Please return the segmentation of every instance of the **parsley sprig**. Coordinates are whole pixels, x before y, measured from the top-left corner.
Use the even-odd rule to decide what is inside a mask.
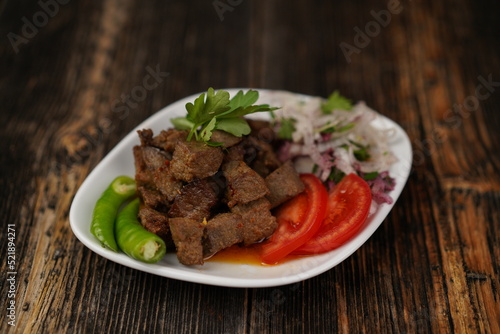
[[[325,114],[329,114],[334,110],[344,110],[349,111],[353,109],[352,101],[345,97],[341,95],[340,95],[339,91],[335,90],[321,106],[322,112]]]
[[[250,126],[243,116],[253,113],[267,111],[272,111],[278,109],[265,104],[259,105],[253,105],[259,99],[259,93],[254,90],[250,90],[245,93],[240,90],[234,97],[230,98],[230,94],[226,91],[220,90],[216,92],[213,88],[209,88],[206,93],[202,93],[193,103],[190,102],[186,104],[187,116],[171,119],[172,124],[178,129],[189,130],[188,141],[195,137],[195,140],[202,141],[212,146],[218,146],[223,143],[210,142],[213,130],[221,130],[227,132],[235,136],[240,137],[244,135],[248,135],[251,131]]]

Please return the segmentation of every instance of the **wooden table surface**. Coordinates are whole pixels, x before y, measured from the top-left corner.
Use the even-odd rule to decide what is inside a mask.
[[[466,0],[423,1],[253,1],[235,0],[197,1],[79,0],[15,1],[0,1],[0,77],[1,217],[0,332],[37,333],[137,333],[429,333],[500,333],[500,226],[500,47],[499,2]],[[407,131],[414,149],[412,170],[407,184],[391,213],[372,237],[346,261],[319,276],[292,285],[255,289],[217,287],[185,282],[137,271],[102,258],[85,247],[71,231],[68,214],[73,197],[91,170],[134,127],[161,108],[184,97],[210,88],[248,87],[278,89],[323,96],[337,89],[353,100],[365,100],[367,104],[400,124]]]

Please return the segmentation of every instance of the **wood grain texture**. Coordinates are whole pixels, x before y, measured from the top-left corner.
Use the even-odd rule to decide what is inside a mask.
[[[0,211],[2,215],[0,281],[0,333],[83,333],[106,332],[145,333],[500,333],[500,295],[500,154],[500,26],[496,23],[500,4],[494,1],[355,1],[233,1],[232,9],[219,16],[212,1],[166,1],[106,0],[99,2],[73,0],[56,6],[45,23],[40,2],[7,0],[0,3],[0,109],[0,122],[4,129],[0,134]],[[265,289],[232,289],[181,282],[136,271],[101,258],[82,245],[71,232],[68,217],[70,204],[81,183],[98,162],[136,125],[167,104],[210,87],[252,87],[287,90],[324,97],[336,88],[354,100],[365,100],[367,104],[401,124],[410,136],[415,154],[409,181],[394,209],[370,240],[348,259],[326,273],[297,284]],[[8,326],[9,269],[7,263],[9,223],[16,230],[16,327]],[[356,40],[357,28],[364,32],[382,11],[396,5],[388,23],[370,32],[369,41]],[[153,89],[141,89],[150,70],[162,72]],[[340,43],[348,43],[359,50],[346,57]],[[14,34],[25,39],[17,45],[8,39]],[[30,31],[26,22],[39,25]]]

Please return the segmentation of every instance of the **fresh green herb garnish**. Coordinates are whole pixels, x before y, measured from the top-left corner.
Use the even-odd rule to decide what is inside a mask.
[[[346,174],[340,170],[335,167],[333,167],[329,176],[328,175],[328,180],[334,182],[334,184],[338,184]]]
[[[349,123],[349,124],[339,127],[341,128],[336,129],[337,132],[342,132],[352,129],[355,125],[355,123]]]
[[[366,173],[363,175],[363,179],[367,181],[370,181],[376,179],[379,174],[379,172],[375,171],[374,172]]]
[[[170,120],[176,129],[181,130],[191,130],[191,129],[194,125],[193,123],[186,118],[184,117],[180,117],[178,118],[174,118]]]
[[[353,153],[357,160],[362,161],[367,161],[370,157],[370,156],[366,150],[367,149],[358,149],[360,150],[355,150]]]
[[[315,174],[317,173],[319,166],[320,165],[314,164],[312,169],[312,173]]]
[[[351,141],[349,142],[359,149],[353,150],[353,153],[357,160],[362,161],[367,161],[370,157],[370,155],[368,151],[369,148],[368,145],[363,145],[354,141],[350,140]]]
[[[360,161],[366,161],[370,159],[369,149],[369,145],[363,145],[359,143],[352,140],[348,140],[355,148],[354,150],[353,148],[353,153],[356,159]],[[349,146],[348,144],[344,144],[338,147],[348,150]]]
[[[340,126],[339,125],[335,125],[327,124],[316,131],[324,134],[338,132],[343,132],[352,129],[355,125],[355,123],[348,123],[348,124]]]
[[[296,120],[292,118],[284,118],[280,120],[280,125],[277,133],[279,138],[287,140],[292,140],[292,136],[296,129],[295,126]]]
[[[279,108],[272,108],[267,105],[253,105],[258,99],[259,95],[258,91],[250,90],[245,93],[239,91],[232,99],[227,91],[220,90],[215,92],[213,88],[209,88],[207,92],[202,94],[192,103],[186,103],[187,117],[173,118],[171,121],[176,128],[183,130],[189,130],[188,140],[195,139],[206,143],[212,146],[217,146],[221,143],[210,142],[212,132],[216,130],[221,130],[238,137],[249,134],[251,130],[247,122],[242,117],[251,113],[275,110]]]
[[[339,91],[335,90],[328,98],[327,101],[322,104],[321,108],[323,113],[325,114],[329,114],[334,110],[345,110],[349,111],[352,110],[353,105],[352,104],[351,100],[350,100],[345,97],[340,95]]]

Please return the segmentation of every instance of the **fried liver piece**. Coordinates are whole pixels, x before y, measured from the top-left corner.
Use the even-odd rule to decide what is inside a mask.
[[[148,170],[153,171],[166,166],[165,162],[169,160],[168,155],[163,151],[157,148],[150,146],[143,146],[141,147],[143,159],[145,165]]]
[[[143,163],[149,175],[149,180],[160,193],[166,197],[168,201],[173,201],[175,197],[179,192],[182,186],[182,182],[174,178],[170,168],[169,167],[170,162],[166,153],[160,149],[150,146],[143,146],[136,149],[142,153]]]
[[[173,153],[175,147],[179,141],[185,141],[188,135],[187,131],[185,131],[174,129],[162,130],[158,135],[154,136],[153,131],[150,129],[137,130],[139,137],[142,146],[151,146],[162,150],[169,154]],[[169,160],[172,159],[170,155]]]
[[[137,132],[142,146],[150,146],[153,136],[153,131],[150,129],[141,129],[143,130],[138,130]]]
[[[304,185],[295,169],[293,167],[291,162],[286,162],[266,177],[265,180],[266,184],[270,191],[270,193],[267,197],[271,204],[271,208],[273,208],[292,198],[304,190]]]
[[[185,141],[188,135],[187,131],[183,131],[175,129],[170,129],[166,130],[162,130],[158,135],[153,137],[150,142],[150,145],[161,149],[169,153],[173,153],[176,146],[180,141]]]
[[[212,134],[210,141],[215,142],[222,143],[222,147],[227,148],[229,148],[241,142],[243,138],[235,136],[227,132],[219,130],[214,130]]]
[[[143,146],[133,146],[133,150],[135,169],[135,179],[138,185],[144,185],[152,183],[152,178],[145,163],[143,156]]]
[[[276,136],[274,131],[269,122],[270,121],[261,120],[247,119],[247,121],[251,129],[251,136],[258,138],[260,140],[270,143],[274,140]]]
[[[202,142],[194,141],[179,141],[174,151],[172,160],[170,165],[171,167],[172,174],[175,178],[183,181],[190,182],[197,178],[203,178],[214,175],[218,170],[223,160],[224,155],[220,147],[211,147]]]
[[[150,188],[147,186],[137,186],[137,192],[139,197],[145,205],[152,208],[157,211],[163,212],[167,212],[170,205],[166,198],[160,194],[160,192],[155,189]]]
[[[163,176],[155,178],[156,169],[162,169],[165,164],[165,157],[161,151],[155,148],[147,146],[135,146],[133,150],[135,165],[135,179],[137,183],[137,189],[139,196],[146,205],[156,210],[165,212],[169,205],[169,200],[173,200],[173,196],[168,196],[166,199],[158,189],[157,184],[163,177]],[[175,188],[180,186],[179,182],[174,181],[168,184]],[[162,187],[164,188],[167,184],[163,183]]]
[[[173,201],[178,194],[182,187],[182,182],[174,178],[169,168],[167,167],[163,167],[153,172],[153,180],[155,185],[161,194],[165,196],[169,201]]]
[[[226,150],[224,158],[224,163],[226,163],[232,161],[242,161],[244,160],[245,152],[245,148],[241,145],[235,145]]]
[[[221,250],[241,242],[241,233],[243,229],[243,223],[242,218],[239,214],[231,213],[221,213],[208,221],[205,228],[205,235],[203,243],[203,251],[205,259]]]
[[[244,204],[256,200],[269,194],[269,190],[266,185],[264,179],[246,164],[242,161],[231,161],[223,165],[223,173],[227,181],[228,187],[226,194],[229,208],[240,203]]]
[[[218,203],[218,195],[216,192],[216,186],[210,178],[206,178],[202,179],[197,179],[190,183],[189,183],[182,187],[179,194],[175,197],[174,201],[168,213],[170,217],[181,217],[190,218],[199,221],[203,221],[203,219],[209,219],[211,208]]]
[[[171,239],[169,226],[168,223],[168,218],[165,214],[155,210],[141,203],[138,216],[139,220],[144,228],[149,231],[157,235],[166,241]]]
[[[169,226],[176,249],[176,254],[179,262],[185,265],[199,265],[203,264],[203,253],[202,238],[204,234],[205,226],[203,223],[187,218],[169,218]]]
[[[245,141],[241,144],[245,147],[246,152],[245,157],[245,162],[260,175],[263,177],[265,177],[281,165],[280,161],[277,157],[270,143],[259,139],[255,137],[245,137]]]
[[[241,232],[241,238],[244,244],[247,245],[254,243],[270,236],[274,232],[277,227],[277,222],[275,217],[270,213],[271,203],[265,198],[261,198],[246,204],[239,204],[231,208],[231,212],[238,214],[242,217],[243,223],[243,228]]]

